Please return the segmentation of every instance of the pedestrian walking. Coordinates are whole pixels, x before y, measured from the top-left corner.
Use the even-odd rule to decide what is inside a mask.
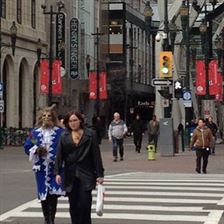
[[[156,115],[153,115],[152,118],[153,119],[149,121],[148,126],[148,144],[151,144],[152,140],[155,146],[155,150],[157,150],[157,145],[159,133],[159,121],[157,119]]]
[[[134,121],[133,122],[131,126],[131,130],[133,133],[133,139],[135,147],[136,152],[140,153],[141,149],[142,141],[142,137],[145,130],[144,127],[144,125],[141,119],[140,120],[140,116],[137,114]]]
[[[96,187],[96,183],[102,184],[103,182],[104,171],[99,147],[95,133],[89,129],[84,126],[84,120],[83,115],[77,112],[73,111],[67,114],[64,119],[64,124],[66,128],[65,132],[62,135],[58,147],[56,158],[55,172],[56,176],[56,180],[57,184],[63,184],[64,187],[69,200],[70,213],[72,224],[91,224],[91,216],[92,194],[92,190]],[[62,168],[64,165],[64,181],[62,180],[61,175]]]
[[[29,136],[26,140],[24,145],[25,151],[29,156],[29,160],[33,163],[33,170],[35,174],[37,188],[38,198],[41,202],[42,209],[45,222],[45,224],[54,224],[55,217],[57,205],[58,196],[65,195],[65,193],[62,186],[58,185],[55,180],[54,169],[55,163],[55,159],[57,147],[60,137],[64,129],[58,126],[58,120],[56,115],[54,111],[50,108],[44,108],[40,113],[38,117],[37,126],[31,132]]]
[[[100,117],[101,116],[97,116],[95,117],[94,117],[92,122],[93,126],[93,130],[95,130],[97,138],[99,144],[101,144],[102,138],[104,134],[104,128],[103,123]]]
[[[123,161],[124,157],[124,149],[123,144],[124,138],[128,130],[126,125],[124,121],[122,119],[121,121],[120,114],[117,112],[115,112],[113,121],[110,123],[108,133],[109,141],[111,142],[112,140],[113,150],[113,154],[114,160],[112,161],[116,162],[118,158],[117,153],[119,147],[120,160]]]
[[[212,130],[213,139],[211,145],[211,154],[214,155],[215,155],[215,150],[216,138],[216,134],[218,130],[218,128],[216,124],[214,123],[213,118],[214,117],[210,116],[209,115],[208,120],[206,124],[207,127],[210,128],[211,132]]]
[[[190,145],[191,149],[194,149],[196,152],[196,169],[195,169],[197,173],[201,173],[201,160],[203,159],[202,171],[206,174],[207,173],[207,169],[208,159],[210,152],[210,145],[212,142],[213,137],[212,134],[211,130],[206,126],[206,123],[204,119],[200,118],[198,121],[198,125],[194,131],[193,134]]]

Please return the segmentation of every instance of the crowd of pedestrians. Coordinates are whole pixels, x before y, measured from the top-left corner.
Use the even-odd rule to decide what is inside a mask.
[[[45,224],[54,224],[57,205],[58,197],[67,195],[69,203],[69,210],[72,224],[91,224],[92,191],[97,185],[104,183],[104,171],[100,148],[101,141],[105,134],[105,128],[101,118],[97,116],[93,118],[91,128],[88,128],[85,122],[83,114],[75,111],[68,112],[66,115],[61,115],[57,116],[53,108],[48,107],[40,111],[36,125],[31,131],[24,145],[25,152],[28,156],[30,161],[33,165],[32,169],[36,178],[37,196],[41,203],[43,214]],[[190,142],[190,149],[194,150],[196,155],[196,166],[195,171],[198,173],[207,173],[208,158],[210,154],[215,155],[215,145],[218,128],[211,116],[206,120],[201,118],[192,125],[192,136]],[[133,142],[137,153],[141,152],[143,134],[148,133],[148,144],[154,144],[157,151],[157,144],[160,131],[160,125],[155,114],[147,124],[141,118],[137,113],[129,127],[133,135]],[[128,131],[127,125],[118,112],[113,113],[113,120],[109,123],[108,132],[108,136],[109,140],[112,144],[112,151],[113,161],[117,163],[119,155],[120,162],[124,160],[124,141]],[[183,124],[182,127],[178,127],[178,131],[184,129]]]

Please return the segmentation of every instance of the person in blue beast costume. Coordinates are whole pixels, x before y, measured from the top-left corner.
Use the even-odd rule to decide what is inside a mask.
[[[40,199],[45,222],[45,224],[54,224],[55,217],[57,206],[57,200],[60,195],[65,195],[62,185],[58,185],[55,180],[54,170],[57,147],[60,137],[64,129],[58,126],[58,120],[55,111],[49,107],[42,110],[39,115],[37,122],[37,126],[32,130],[31,130],[30,134],[26,140],[24,145],[25,153],[29,155],[29,159],[33,164],[33,170],[35,174],[38,197],[39,201]]]

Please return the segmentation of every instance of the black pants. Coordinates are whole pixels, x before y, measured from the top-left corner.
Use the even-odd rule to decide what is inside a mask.
[[[134,134],[133,138],[134,136],[134,142],[136,149],[137,152],[140,152],[141,148],[142,140],[142,134],[138,135],[140,134],[136,135],[138,134]]]
[[[203,171],[206,171],[208,162],[208,158],[210,153],[210,150],[198,148],[196,148],[196,168],[199,172],[201,169],[201,159],[203,159],[203,163],[202,168]]]
[[[91,213],[92,197],[91,190],[87,191],[85,190],[78,179],[75,179],[72,190],[68,195],[70,208],[70,213],[72,224],[91,224]]]
[[[45,221],[45,224],[54,224],[55,216],[57,208],[58,195],[52,195],[48,194],[46,200],[42,201],[41,202],[42,209]]]

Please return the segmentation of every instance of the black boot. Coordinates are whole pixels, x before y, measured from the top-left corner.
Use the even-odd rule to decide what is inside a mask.
[[[46,200],[42,201],[41,200],[42,211],[44,216],[44,220],[45,220],[44,224],[50,224],[50,213],[49,212],[48,201]]]
[[[57,208],[57,204],[58,196],[56,195],[49,195],[48,199],[49,211],[50,219],[50,223],[48,224],[55,224],[54,219],[55,221],[55,216]]]

